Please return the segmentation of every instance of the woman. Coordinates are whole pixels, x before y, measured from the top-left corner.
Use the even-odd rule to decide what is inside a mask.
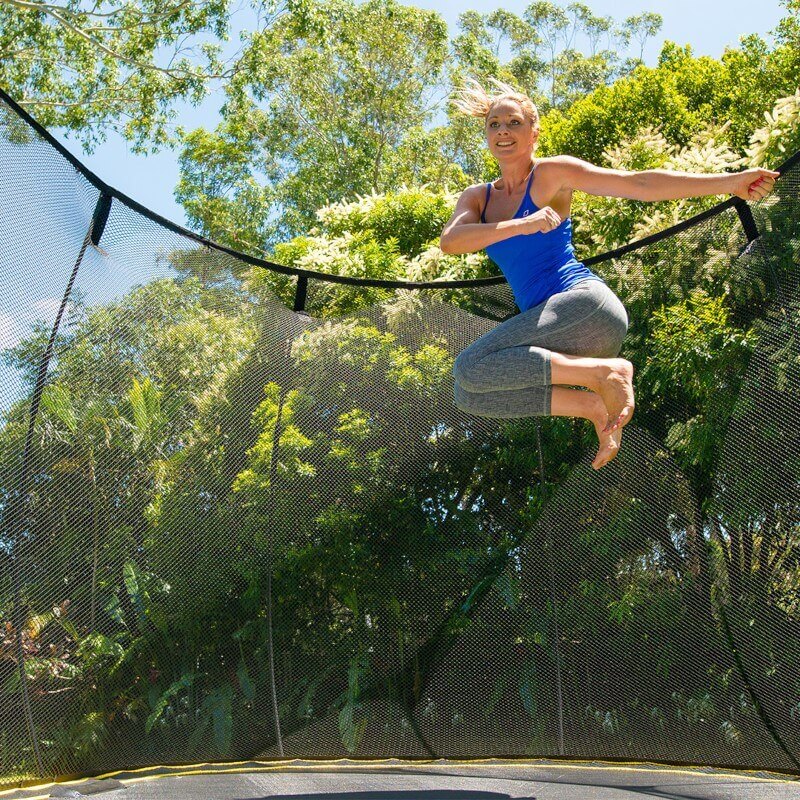
[[[489,417],[514,418],[536,415],[583,417],[593,422],[600,444],[592,465],[597,470],[614,458],[619,450],[623,426],[631,420],[634,411],[633,368],[630,362],[617,356],[629,324],[624,306],[604,281],[575,259],[571,239],[570,205],[573,191],[650,201],[728,193],[746,200],[759,200],[769,194],[779,173],[761,168],[728,174],[694,174],[656,170],[633,172],[605,169],[571,156],[534,158],[540,131],[538,113],[531,99],[506,84],[493,80],[497,91],[491,97],[477,82],[471,81],[454,103],[463,113],[484,118],[487,146],[499,165],[501,177],[493,183],[470,186],[460,195],[454,213],[443,229],[440,245],[444,253],[459,254],[485,249],[507,278],[521,312],[482,336],[459,355],[454,364],[456,406],[472,414]]]

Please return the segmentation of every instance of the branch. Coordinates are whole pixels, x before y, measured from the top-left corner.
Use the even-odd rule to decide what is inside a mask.
[[[96,97],[91,101],[65,102],[57,102],[43,101],[26,98],[20,99],[19,105],[25,108],[32,107],[57,107],[61,108],[80,107],[97,103],[105,103],[107,98],[101,99]],[[121,98],[113,97],[114,102],[133,103],[138,103],[141,98],[133,97],[125,97]]]
[[[29,10],[43,11],[55,19],[64,27],[85,40],[101,51],[123,63],[138,69],[156,71],[171,77],[186,75],[197,77],[196,74],[183,70],[171,70],[161,68],[153,64],[135,61],[113,50],[90,36],[86,32],[72,24],[57,12],[66,10],[61,7],[35,2],[26,2],[26,0],[0,0],[0,2]]]

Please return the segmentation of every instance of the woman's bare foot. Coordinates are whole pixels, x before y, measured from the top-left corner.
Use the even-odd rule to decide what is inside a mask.
[[[629,361],[620,358],[608,359],[606,365],[602,366],[600,380],[595,389],[604,402],[608,415],[608,421],[603,430],[603,434],[609,434],[621,428],[631,420],[635,406],[634,392],[632,383],[633,377],[633,365]]]
[[[622,434],[621,427],[611,432],[604,431],[609,419],[608,413],[604,402],[600,395],[592,391],[586,391],[579,389],[574,389],[561,385],[553,386],[550,412],[552,416],[578,417],[589,420],[593,424],[598,437],[599,443],[598,451],[592,463],[593,469],[599,469],[610,461],[615,458],[619,450]]]
[[[615,458],[620,448],[622,435],[622,431],[621,427],[616,429],[610,433],[603,432],[602,424],[595,426],[599,441],[599,445],[597,453],[592,463],[593,469],[598,470]]]
[[[608,419],[604,405],[601,401],[599,405],[603,408],[598,414],[591,419],[597,433],[599,445],[597,453],[592,462],[592,467],[597,470],[604,466],[616,457],[620,447],[622,434],[621,426],[609,433],[604,430]]]

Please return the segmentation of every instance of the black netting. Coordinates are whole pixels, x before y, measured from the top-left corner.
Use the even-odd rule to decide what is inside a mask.
[[[0,788],[54,776],[149,764],[280,757],[448,757],[529,756],[640,759],[800,771],[800,355],[798,351],[798,167],[786,167],[772,198],[753,209],[760,237],[751,243],[734,204],[668,236],[594,265],[627,305],[632,325],[623,354],[638,364],[652,343],[651,310],[697,294],[730,300],[739,330],[755,329],[751,357],[727,362],[712,396],[700,396],[688,355],[682,384],[643,394],[616,461],[597,473],[590,468],[593,434],[588,424],[566,419],[490,420],[466,415],[453,405],[452,362],[460,350],[517,310],[504,282],[426,288],[340,284],[308,277],[304,312],[294,312],[298,276],[265,268],[163,224],[83,172],[6,102],[0,104],[0,332],[3,423],[0,444]]]

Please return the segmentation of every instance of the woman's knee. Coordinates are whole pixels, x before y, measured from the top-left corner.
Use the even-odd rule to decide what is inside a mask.
[[[456,358],[453,365],[453,373],[456,383],[465,388],[473,387],[475,383],[476,369],[476,361],[468,349],[459,354]]]
[[[454,385],[453,395],[455,406],[460,410],[466,412],[470,412],[469,404],[469,400],[468,396],[457,381]]]
[[[616,323],[614,327],[614,333],[613,338],[615,351],[614,356],[618,355],[628,331],[629,324],[627,314],[622,306],[622,315],[616,318]]]
[[[628,316],[624,307],[617,299],[616,307],[609,309],[610,313],[605,317],[602,333],[598,338],[598,357],[616,357],[620,351],[628,330]]]

